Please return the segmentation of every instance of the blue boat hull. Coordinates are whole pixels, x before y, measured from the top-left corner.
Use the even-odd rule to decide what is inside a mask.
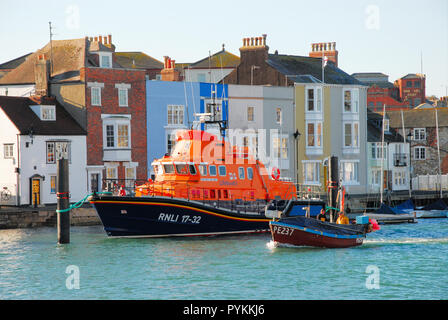
[[[269,232],[269,219],[260,213],[241,213],[204,204],[194,201],[161,197],[129,197],[95,196],[89,200],[96,210],[108,235],[115,237],[160,237],[183,236],[199,236],[246,233]]]

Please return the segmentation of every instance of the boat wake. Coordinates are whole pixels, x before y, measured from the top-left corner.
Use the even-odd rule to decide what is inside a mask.
[[[448,243],[448,238],[446,237],[444,238],[412,238],[390,239],[366,239],[364,242],[365,245],[376,244],[415,244],[444,243]]]
[[[278,246],[277,242],[276,242],[272,240],[270,240],[270,241],[266,243],[266,247],[270,250],[272,251],[273,250]]]

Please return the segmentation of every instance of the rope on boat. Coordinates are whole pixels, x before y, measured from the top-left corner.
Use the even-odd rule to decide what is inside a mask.
[[[62,210],[57,209],[56,212],[56,213],[60,213],[67,212],[73,209],[79,208],[80,207],[86,202],[87,198],[95,194],[93,193],[87,194],[84,198],[73,204],[68,207],[70,208],[64,209],[60,209]],[[99,192],[96,194],[103,194],[112,195],[112,192]]]

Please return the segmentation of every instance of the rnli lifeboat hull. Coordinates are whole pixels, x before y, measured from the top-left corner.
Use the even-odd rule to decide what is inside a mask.
[[[269,232],[269,219],[260,213],[248,213],[233,211],[216,207],[198,202],[164,197],[133,197],[93,196],[89,201],[94,206],[107,234],[113,237],[165,237],[198,236],[250,233]]]

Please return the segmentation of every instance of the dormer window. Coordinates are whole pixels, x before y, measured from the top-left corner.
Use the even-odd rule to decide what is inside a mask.
[[[99,56],[100,68],[112,68],[112,54],[110,53],[99,53]]]
[[[56,119],[56,117],[55,106],[41,106],[41,120],[46,121],[55,121]]]
[[[53,105],[33,105],[35,106],[30,106],[30,107],[37,116],[43,121],[55,121],[56,119],[56,113],[55,106]]]

